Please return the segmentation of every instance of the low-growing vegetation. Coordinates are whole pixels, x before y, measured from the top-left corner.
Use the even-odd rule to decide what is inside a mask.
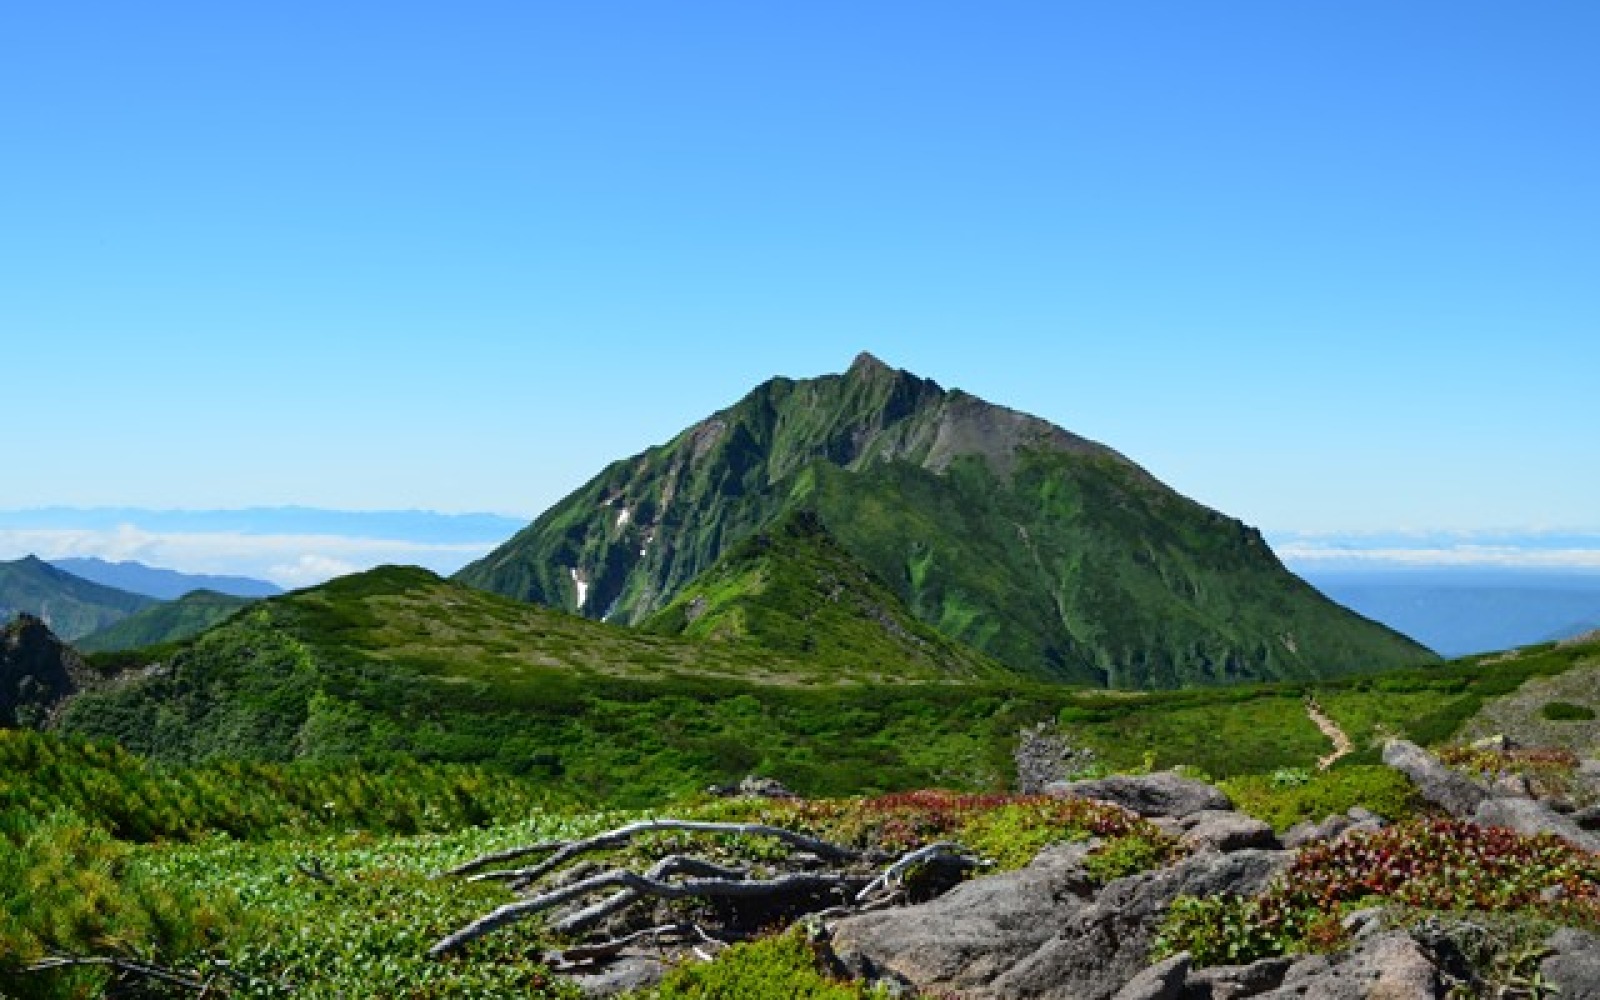
[[[1182,899],[1170,909],[1159,944],[1166,954],[1187,949],[1199,965],[1246,963],[1270,955],[1331,950],[1347,943],[1339,918],[1354,909],[1377,905],[1424,911],[1512,913],[1590,926],[1600,922],[1600,857],[1580,850],[1551,835],[1529,837],[1504,829],[1445,819],[1420,819],[1369,832],[1361,832],[1303,849],[1283,877],[1259,897],[1224,896]]]

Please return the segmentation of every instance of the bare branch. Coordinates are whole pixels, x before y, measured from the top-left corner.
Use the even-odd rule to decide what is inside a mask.
[[[862,884],[862,878],[834,873],[795,873],[764,880],[736,880],[724,878],[690,878],[680,882],[668,882],[625,870],[612,870],[550,891],[528,899],[506,904],[435,943],[428,951],[429,957],[440,958],[491,932],[594,891],[611,888],[629,889],[639,894],[668,900],[692,898],[752,898],[778,894],[834,891],[845,892],[853,891]]]
[[[951,842],[938,842],[910,851],[892,864],[857,894],[856,902],[863,902],[876,892],[896,886],[906,871],[919,864],[938,863],[949,864],[964,868],[984,866],[987,862],[963,854],[961,845]]]
[[[566,917],[552,925],[550,929],[555,934],[572,934],[585,930],[643,898],[642,894],[632,889],[624,889],[601,901]],[[749,873],[745,870],[717,865],[700,859],[682,855],[673,855],[662,859],[646,872],[646,877],[655,880],[662,880],[673,875],[685,874],[735,880],[747,879]]]
[[[39,973],[75,967],[103,967],[112,969],[118,972],[157,980],[199,992],[207,988],[207,983],[191,975],[148,963],[111,956],[83,956],[59,955],[39,960],[23,967],[20,971],[26,974]]]
[[[527,886],[582,854],[624,846],[639,834],[663,831],[677,831],[770,837],[796,848],[836,861],[854,861],[870,857],[866,853],[791,830],[768,825],[667,819],[652,819],[632,823],[590,838],[556,845],[548,858],[536,865],[527,868],[481,872],[471,877],[471,881],[495,880],[509,882],[516,888]],[[508,851],[472,860],[452,871],[476,871],[495,862],[485,859],[504,856],[522,856],[552,849],[549,843],[522,849],[523,855]]]
[[[570,841],[550,841],[532,845],[525,845],[482,855],[455,867],[437,874],[435,878],[449,878],[470,874],[492,865],[507,862],[536,854],[547,853],[558,850],[567,845]]]
[[[590,945],[577,946],[562,950],[558,955],[563,962],[575,964],[600,960],[614,957],[627,947],[647,938],[657,943],[665,936],[680,937],[697,937],[705,943],[724,948],[727,943],[711,935],[697,924],[690,922],[683,922],[644,929],[624,936]]]

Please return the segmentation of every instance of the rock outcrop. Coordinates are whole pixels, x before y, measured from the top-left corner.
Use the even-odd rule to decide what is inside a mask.
[[[1473,817],[1479,805],[1490,797],[1490,792],[1481,785],[1442,764],[1433,756],[1415,744],[1399,739],[1389,741],[1382,752],[1384,763],[1401,771],[1410,779],[1424,799],[1438,806],[1455,818],[1468,819]]]
[[[60,641],[40,619],[29,614],[22,614],[0,630],[0,728],[41,725],[60,702],[89,683],[93,675],[82,659],[71,647]]]
[[[1211,785],[1184,777],[1173,770],[1143,775],[1120,775],[1103,778],[1049,784],[1044,789],[1046,794],[1063,798],[1083,798],[1109,802],[1126,808],[1145,817],[1166,817],[1181,819],[1204,810],[1221,811],[1232,810],[1233,804],[1223,792]]]

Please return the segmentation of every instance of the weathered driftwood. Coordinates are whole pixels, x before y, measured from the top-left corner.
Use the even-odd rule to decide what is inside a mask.
[[[574,946],[561,950],[557,956],[561,962],[574,965],[611,959],[630,946],[647,939],[657,943],[666,937],[695,939],[718,948],[727,947],[727,942],[715,937],[693,922],[682,922],[652,927],[594,944]]]
[[[791,830],[762,824],[733,823],[668,819],[652,819],[632,823],[586,839],[567,842],[551,842],[503,851],[473,859],[445,874],[472,872],[471,881],[504,881],[516,888],[525,887],[583,854],[622,847],[637,836],[651,832],[675,831],[771,837],[798,849],[835,861],[852,861],[869,859],[866,853]],[[523,868],[486,871],[480,870],[497,862],[547,852],[551,855],[536,865]]]
[[[653,879],[635,872],[618,869],[605,872],[538,895],[501,906],[463,928],[439,940],[427,951],[430,958],[442,957],[487,934],[533,915],[599,890],[617,888],[633,890],[643,896],[669,900],[696,898],[755,898],[793,893],[836,892],[842,895],[855,891],[866,881],[862,877],[830,872],[816,873],[791,873],[769,879],[751,880],[693,877],[677,882]]]
[[[649,899],[766,899],[832,897],[837,901],[827,911],[857,912],[898,900],[904,875],[918,865],[946,865],[962,868],[978,867],[987,863],[965,855],[958,844],[943,842],[917,848],[898,858],[883,852],[863,851],[783,828],[763,824],[654,819],[633,823],[584,839],[566,842],[554,841],[482,855],[450,870],[444,875],[467,875],[470,881],[502,880],[519,892],[585,854],[625,846],[640,834],[669,831],[767,837],[813,856],[835,862],[843,870],[789,872],[753,879],[749,871],[682,854],[663,857],[643,873],[618,868],[585,877],[503,905],[434,943],[427,955],[440,958],[485,935],[529,917],[606,892],[604,897],[565,915],[549,927],[554,934],[573,935],[587,931],[633,905]],[[563,955],[584,955],[590,960],[615,954],[628,944],[686,926],[674,923],[609,941],[577,946]],[[489,866],[541,853],[549,855],[536,865],[510,870],[486,870]],[[716,941],[694,925],[694,930],[707,942]],[[891,863],[875,874],[871,867],[893,859]]]
[[[610,916],[645,898],[643,894],[629,887],[590,906],[564,917],[551,926],[551,932],[568,936],[589,929]],[[747,870],[723,866],[697,858],[681,855],[672,855],[660,860],[645,873],[647,878],[660,881],[675,875],[690,875],[731,880],[747,879],[749,874]]]
[[[23,967],[20,971],[26,974],[34,974],[70,968],[103,967],[125,975],[131,975],[153,980],[199,992],[207,990],[208,984],[192,975],[149,963],[112,956],[84,956],[58,955],[38,960]]]
[[[925,864],[950,864],[962,868],[982,867],[992,863],[964,855],[961,845],[951,842],[938,842],[914,850],[906,854],[889,866],[858,893],[854,900],[858,903],[864,903],[874,894],[897,887],[903,875],[915,866]]]

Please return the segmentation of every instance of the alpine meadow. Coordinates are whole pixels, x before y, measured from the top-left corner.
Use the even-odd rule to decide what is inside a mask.
[[[983,5],[910,3],[228,4],[14,5],[3,22],[0,297],[8,460],[0,477],[0,1000],[1600,1000],[1600,469],[1594,372],[1600,369],[1600,4],[1456,0]]]

